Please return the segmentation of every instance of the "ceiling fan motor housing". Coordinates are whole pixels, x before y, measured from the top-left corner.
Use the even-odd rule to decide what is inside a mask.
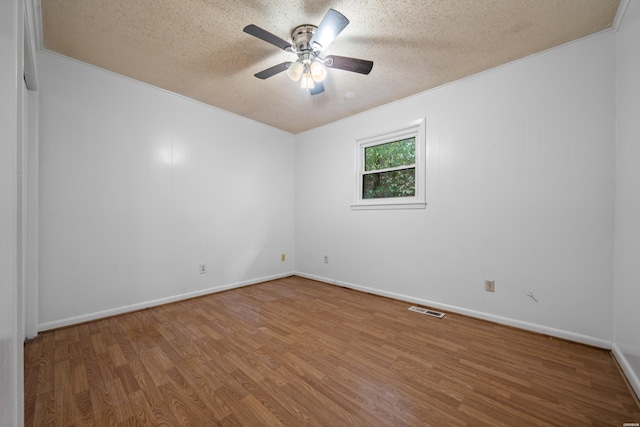
[[[309,43],[317,29],[317,26],[306,24],[296,27],[291,34],[292,41],[296,52],[301,52],[301,53],[313,51],[313,47]]]

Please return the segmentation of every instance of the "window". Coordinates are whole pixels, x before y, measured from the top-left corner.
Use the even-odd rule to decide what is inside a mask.
[[[425,146],[425,121],[422,119],[404,128],[395,131],[356,141],[357,156],[356,185],[356,200],[351,209],[402,209],[425,208],[426,204],[424,192]]]

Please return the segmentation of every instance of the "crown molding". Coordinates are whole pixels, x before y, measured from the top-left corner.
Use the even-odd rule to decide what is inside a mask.
[[[612,29],[615,33],[616,32],[618,31],[628,7],[630,0],[621,0],[621,2],[618,9],[612,25]]]

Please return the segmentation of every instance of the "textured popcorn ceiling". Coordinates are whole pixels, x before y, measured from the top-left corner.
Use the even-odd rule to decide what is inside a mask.
[[[611,27],[620,0],[407,0],[363,1],[288,0],[41,0],[44,48],[294,133],[298,133],[514,60]],[[283,73],[265,80],[256,79],[253,74],[278,63],[295,59],[293,55],[241,31],[247,24],[255,24],[288,41],[294,27],[307,23],[318,25],[329,8],[335,8],[352,21],[324,53],[374,60],[373,72],[367,76],[330,68],[323,95],[311,96]]]

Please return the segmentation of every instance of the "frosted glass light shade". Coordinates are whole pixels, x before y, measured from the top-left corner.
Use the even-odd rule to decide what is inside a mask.
[[[304,89],[313,89],[314,87],[314,82],[310,72],[308,72],[303,75],[302,76],[301,83],[301,87]]]
[[[300,79],[303,73],[304,67],[304,65],[299,61],[295,61],[287,70],[287,74],[291,80],[296,81],[300,80]]]
[[[327,74],[327,72],[324,66],[319,62],[313,62],[310,67],[310,72],[312,77],[315,82],[321,82],[326,78]]]

